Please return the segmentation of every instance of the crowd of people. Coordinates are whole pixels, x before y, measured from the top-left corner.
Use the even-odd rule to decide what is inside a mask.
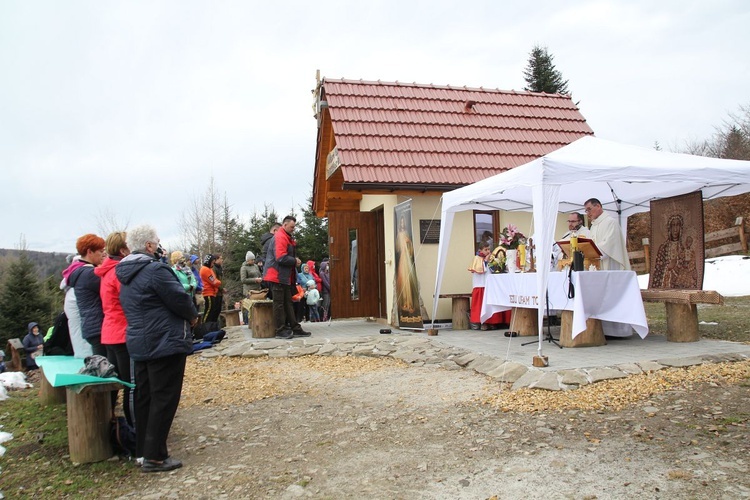
[[[167,439],[180,400],[187,355],[193,352],[193,340],[200,340],[196,327],[201,323],[218,322],[224,301],[223,255],[209,253],[202,258],[176,250],[167,255],[154,228],[145,224],[124,232],[114,232],[104,238],[94,234],[82,235],[76,242],[77,255],[69,257],[69,264],[63,272],[60,287],[64,294],[64,311],[44,338],[37,322],[30,322],[23,343],[27,370],[38,369],[36,358],[44,353],[73,355],[78,358],[101,356],[114,366],[119,379],[136,385],[133,390],[123,385],[122,411],[128,424],[135,429],[137,462],[144,472],[168,471],[181,467],[182,463],[168,454]],[[273,304],[277,338],[288,338],[312,335],[299,325],[306,321],[323,321],[330,318],[330,281],[327,258],[322,261],[318,270],[314,261],[301,262],[296,255],[296,244],[292,235],[297,222],[293,216],[288,216],[280,223],[275,223],[261,239],[262,251],[258,260],[252,251],[247,252],[239,276],[245,298],[266,288]],[[119,400],[116,391],[112,399],[113,416]],[[66,337],[62,342],[59,334],[63,329]]]

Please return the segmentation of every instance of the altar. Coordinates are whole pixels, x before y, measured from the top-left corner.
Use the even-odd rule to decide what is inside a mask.
[[[572,311],[572,338],[587,330],[587,320],[594,319],[630,326],[642,339],[648,335],[648,326],[640,290],[634,271],[583,271],[571,273],[570,279],[567,272],[550,272],[548,286],[549,310]],[[484,301],[481,314],[482,321],[490,317],[495,313],[513,308],[547,308],[546,298],[537,296],[537,273],[503,273],[501,274],[487,274],[485,281]],[[605,329],[605,335],[624,336],[616,331],[610,332]],[[626,327],[626,335],[631,335],[632,331]]]

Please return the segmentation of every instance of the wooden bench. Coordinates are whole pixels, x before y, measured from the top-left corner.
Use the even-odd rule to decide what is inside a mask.
[[[220,315],[223,320],[224,326],[228,327],[237,326],[241,325],[241,309],[232,309],[228,310],[225,310],[220,313]]]
[[[452,330],[469,330],[470,303],[471,295],[470,293],[458,293],[456,294],[440,294],[438,298],[448,298],[452,299]]]
[[[706,304],[723,305],[724,297],[715,291],[691,290],[651,289],[641,290],[642,299],[646,302],[664,302],[666,309],[667,331],[667,340],[674,342],[695,342],[699,340],[697,308],[697,304],[702,303]]]
[[[111,392],[118,390],[124,385],[133,388],[133,384],[126,383],[116,379],[105,379],[77,373],[83,365],[83,359],[66,356],[41,356],[36,359],[37,363],[42,369],[43,376],[42,390],[65,391],[67,402],[67,419],[69,452],[71,461],[78,463],[90,463],[109,459],[113,454],[110,439],[112,408]],[[49,388],[45,389],[43,384],[47,384]]]
[[[26,354],[21,340],[17,338],[8,339],[6,346],[6,355],[7,359],[6,364],[6,371],[12,372],[25,371],[25,367],[23,363]]]
[[[252,330],[252,338],[274,338],[276,331],[273,313],[273,300],[256,300],[252,302],[250,312],[250,326]]]

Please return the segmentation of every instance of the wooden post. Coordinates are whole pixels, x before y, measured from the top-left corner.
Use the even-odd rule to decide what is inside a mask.
[[[452,330],[468,330],[469,328],[470,301],[469,297],[452,297]]]
[[[45,405],[66,404],[66,391],[64,387],[53,387],[45,377],[43,368],[40,368],[40,385],[39,398],[40,404]]]
[[[746,235],[744,229],[744,222],[743,217],[738,217],[735,223],[738,227],[739,237],[741,246],[744,253],[748,253],[748,247]]]
[[[671,342],[697,342],[700,338],[698,328],[697,308],[695,304],[674,303],[666,302],[667,330],[667,340]]]
[[[255,338],[272,338],[275,336],[276,330],[273,314],[273,301],[269,300],[263,300],[259,301],[254,301],[252,305],[251,317],[252,337]]]
[[[651,272],[650,261],[650,245],[649,238],[643,238],[642,242],[643,246],[644,254],[645,270],[646,275]]]
[[[110,432],[112,412],[111,399],[111,391],[120,389],[120,384],[97,384],[85,386],[79,393],[69,388],[67,390],[67,413],[69,454],[72,461],[76,463],[88,463],[102,461],[110,458],[113,454],[110,439]]]
[[[521,336],[538,336],[538,313],[537,309],[523,308],[512,308],[511,325],[511,330],[517,332]]]
[[[586,331],[579,333],[574,339],[572,336],[573,312],[564,310],[561,316],[560,345],[564,347],[586,347],[606,345],[606,341],[600,320],[590,318],[586,321],[587,327]]]

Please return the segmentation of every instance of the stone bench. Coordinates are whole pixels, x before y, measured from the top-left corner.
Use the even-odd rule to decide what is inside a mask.
[[[666,309],[667,331],[667,340],[673,342],[697,342],[700,338],[698,327],[697,304],[701,303],[706,304],[723,305],[724,299],[722,295],[715,291],[693,290],[655,289],[640,290],[644,302],[664,302]]]

